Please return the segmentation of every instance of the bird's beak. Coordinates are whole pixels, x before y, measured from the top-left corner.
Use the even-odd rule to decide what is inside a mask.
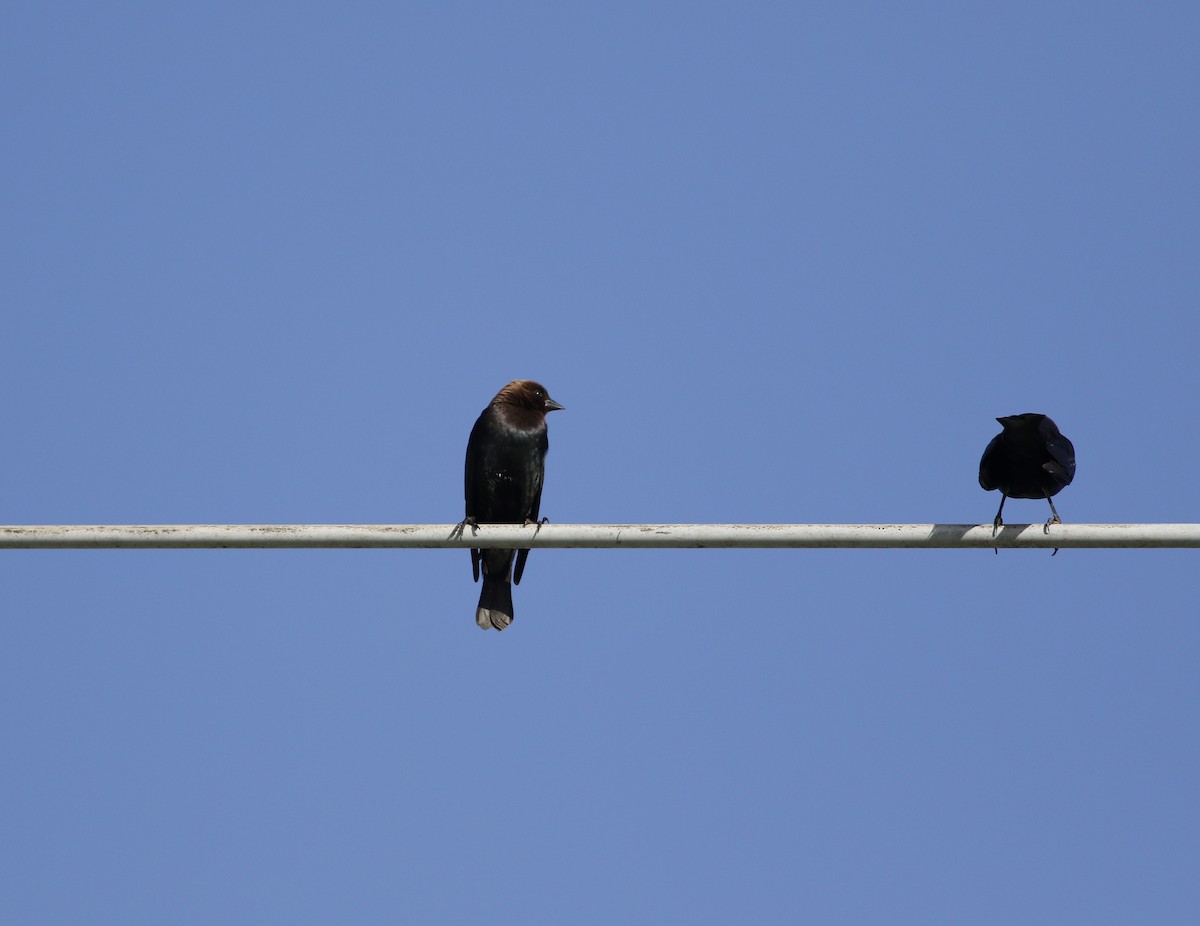
[[[566,408],[547,396],[544,405],[545,411],[562,410]]]
[[[1011,416],[997,417],[995,420],[1003,426],[1006,427],[1015,419]]]

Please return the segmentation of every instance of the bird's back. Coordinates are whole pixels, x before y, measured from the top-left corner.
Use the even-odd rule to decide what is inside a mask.
[[[1007,426],[989,443],[981,459],[979,474],[980,486],[986,490],[1000,489],[1006,496],[1021,498],[1041,498],[1054,495],[1072,480],[1075,471],[1074,450],[1069,440],[1060,433],[1052,420],[1045,416],[1019,416],[1028,419],[1017,426]]]

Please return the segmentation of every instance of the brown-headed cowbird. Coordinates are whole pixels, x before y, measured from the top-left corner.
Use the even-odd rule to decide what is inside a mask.
[[[1027,413],[997,418],[1003,429],[987,446],[980,461],[979,482],[984,490],[999,489],[1003,495],[994,523],[994,534],[1002,524],[1001,513],[1007,497],[1038,499],[1045,498],[1051,506],[1052,516],[1045,524],[1062,523],[1051,498],[1072,481],[1076,467],[1073,445],[1046,414]]]
[[[538,521],[544,474],[544,461],[548,448],[546,414],[562,408],[538,382],[517,379],[501,389],[476,421],[469,438],[465,466],[465,489],[466,517],[463,524],[526,524]],[[513,620],[512,583],[519,583],[529,550],[471,549],[473,576],[478,582],[482,565],[483,583],[476,614],[477,624],[483,629],[504,630]]]

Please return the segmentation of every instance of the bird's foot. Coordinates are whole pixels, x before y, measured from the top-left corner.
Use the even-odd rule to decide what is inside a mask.
[[[461,540],[465,529],[468,524],[471,528],[473,537],[478,531],[478,523],[474,517],[467,517],[457,524],[451,532],[449,539]]]
[[[527,526],[536,525],[534,536],[536,537],[542,525],[549,523],[549,517],[544,517],[537,521],[532,521],[526,518],[523,526]]]
[[[1048,535],[1050,532],[1050,524],[1062,524],[1061,520],[1056,514],[1047,520],[1044,526],[1044,533]],[[1052,556],[1056,555],[1060,548],[1055,547],[1052,553]]]

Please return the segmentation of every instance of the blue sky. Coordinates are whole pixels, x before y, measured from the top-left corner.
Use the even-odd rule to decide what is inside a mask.
[[[978,458],[1004,413],[1048,412],[1077,446],[1078,477],[1055,501],[1066,522],[1200,521],[1194,474],[1200,235],[1200,14],[1186,4],[143,4],[9,3],[0,17],[5,425],[3,520],[10,523],[448,523],[461,518],[463,449],[474,418],[506,380],[536,378],[568,409],[553,416],[543,512],[556,522],[990,522],[999,499],[976,484]],[[540,551],[531,553],[510,631],[480,633],[465,551],[17,551],[0,554],[1,915],[6,922],[575,923],[1194,923],[1197,909],[1200,651],[1194,552],[1171,551]],[[1044,520],[1046,505],[1013,499],[1009,523]]]

